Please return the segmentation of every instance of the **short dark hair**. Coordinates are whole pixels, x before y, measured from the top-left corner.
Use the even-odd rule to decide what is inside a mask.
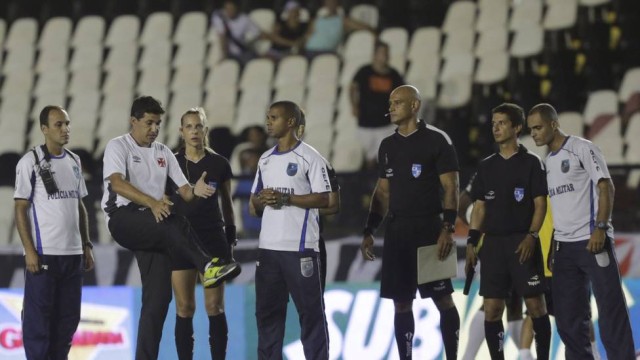
[[[554,107],[547,103],[540,103],[531,108],[528,114],[530,116],[535,114],[539,114],[541,118],[545,121],[549,122],[558,120],[558,115]]]
[[[506,114],[511,122],[513,127],[520,125],[524,126],[525,117],[523,108],[516,104],[510,103],[503,103],[492,109],[492,114],[500,113],[502,114]]]
[[[166,113],[160,101],[150,96],[140,96],[134,100],[131,108],[131,112],[130,116],[139,119],[143,118],[145,113],[160,115]]]
[[[271,104],[270,109],[276,107],[281,107],[284,111],[286,118],[295,118],[295,125],[298,126],[301,122],[302,117],[302,113],[300,107],[295,103],[291,101],[285,101],[278,101]]]
[[[388,43],[385,42],[380,40],[376,40],[374,44],[374,52],[378,50],[379,48],[383,47],[389,50],[389,46]]]
[[[49,115],[52,110],[66,111],[61,106],[53,105],[46,105],[41,111],[39,116],[39,120],[40,126],[48,126],[49,124],[48,119],[49,121]]]

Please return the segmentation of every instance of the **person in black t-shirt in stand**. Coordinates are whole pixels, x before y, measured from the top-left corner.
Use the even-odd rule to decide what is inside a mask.
[[[353,114],[358,120],[358,137],[362,144],[365,155],[367,170],[375,170],[376,166],[378,148],[382,140],[393,133],[394,127],[387,116],[388,107],[387,102],[392,90],[404,84],[404,80],[400,74],[389,65],[389,45],[383,42],[377,41],[374,48],[373,60],[371,64],[361,67],[357,72],[350,87],[350,98]]]
[[[504,359],[504,330],[502,318],[508,293],[512,289],[524,298],[528,313],[532,318],[538,359],[549,359],[551,329],[544,298],[545,284],[539,234],[546,212],[547,187],[545,169],[541,159],[518,143],[517,137],[524,125],[524,110],[515,104],[505,103],[493,109],[492,126],[494,138],[499,147],[498,152],[480,162],[471,195],[475,202],[472,212],[466,255],[466,271],[475,266],[478,254],[481,261],[480,293],[484,298],[485,320],[485,336],[492,359]],[[485,237],[479,254],[476,248],[484,231]]]
[[[431,297],[440,313],[440,326],[447,359],[457,359],[457,353],[460,318],[452,298],[453,289],[451,278],[418,285],[417,280],[417,247],[438,244],[439,259],[444,260],[455,246],[452,235],[457,214],[458,198],[458,163],[456,153],[450,138],[442,131],[417,119],[417,114],[420,108],[421,100],[418,90],[412,86],[405,85],[397,88],[391,93],[388,109],[392,123],[397,126],[396,132],[382,141],[378,154],[378,181],[373,193],[361,247],[362,257],[373,262],[373,234],[386,215],[388,219],[383,248],[380,297],[394,300],[395,315],[394,319],[395,335],[399,353],[401,359],[411,359],[413,337],[415,326],[412,309],[413,300],[418,289],[422,298]],[[439,195],[442,187],[443,195]]]
[[[182,115],[180,128],[181,140],[183,145],[176,155],[180,167],[189,182],[193,183],[206,172],[205,182],[217,190],[212,197],[187,203],[174,195],[175,212],[187,218],[205,250],[214,257],[226,259],[232,258],[232,248],[236,242],[236,228],[234,222],[234,213],[230,190],[231,168],[227,159],[208,148],[207,137],[206,116],[202,108],[192,108]],[[176,254],[173,258],[172,284],[176,303],[176,315],[175,338],[177,352],[179,360],[192,359],[194,344],[192,319],[195,312],[195,291],[197,272],[191,263]],[[228,335],[227,320],[224,311],[224,283],[217,287],[204,289],[206,313],[209,319],[209,339],[211,358],[217,360],[226,358]]]

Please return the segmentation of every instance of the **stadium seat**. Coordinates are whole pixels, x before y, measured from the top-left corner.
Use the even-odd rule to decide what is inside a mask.
[[[98,122],[98,118],[102,96],[100,92],[95,89],[92,91],[86,91],[73,96],[70,101],[68,108],[68,112],[72,125],[72,133],[70,142],[73,147],[80,147],[91,151],[93,147],[93,143],[95,136],[95,132]]]
[[[606,123],[599,132],[595,134],[591,137],[591,141],[601,149],[608,165],[624,164],[623,149],[623,143],[621,135],[621,122],[619,116],[613,116],[611,120]]]
[[[61,68],[44,72],[38,75],[38,78],[35,86],[33,90],[33,95],[37,97],[47,93],[58,92],[65,94],[67,90],[67,86],[68,80],[69,75],[66,69]]]
[[[585,124],[592,127],[595,123],[597,118],[602,115],[614,115],[618,114],[618,107],[617,94],[612,90],[601,90],[590,93],[583,112]]]
[[[460,28],[447,33],[447,34],[442,51],[442,57],[446,58],[459,55],[460,54],[469,54],[473,53],[475,38],[475,33],[474,29]]]
[[[103,59],[103,47],[100,43],[96,43],[98,44],[83,45],[74,49],[69,65],[69,68],[73,71],[84,68],[90,68],[95,69],[99,72],[102,65]]]
[[[517,31],[531,27],[533,24],[538,26],[541,24],[543,9],[543,5],[542,0],[528,0],[526,1],[517,1],[513,2],[512,12],[509,23],[509,30],[518,32]]]
[[[359,4],[352,7],[349,12],[349,18],[359,21],[368,25],[373,29],[377,29],[379,20],[379,14],[378,9],[376,6],[368,4]]]
[[[462,107],[466,105],[470,102],[472,93],[472,75],[458,74],[448,78],[440,83],[441,88],[438,93],[437,104],[440,109],[454,109]]]
[[[107,96],[124,91],[133,91],[136,80],[136,69],[132,66],[120,66],[122,67],[115,68],[107,73],[102,88],[102,92]]]
[[[287,84],[279,87],[275,89],[275,92],[271,102],[287,100],[288,101],[292,101],[299,105],[304,107],[305,101],[305,93],[299,85],[291,84]]]
[[[444,64],[440,73],[439,81],[444,82],[452,78],[460,75],[467,76],[472,76],[474,72],[474,66],[475,60],[472,54],[462,54],[454,57],[451,57],[445,60]]]
[[[112,47],[118,44],[138,44],[138,36],[140,29],[140,20],[135,15],[121,15],[114,19],[114,20],[110,26],[105,41],[105,45],[108,47]]]
[[[136,92],[139,94],[147,94],[162,88],[169,88],[171,72],[171,70],[168,64],[157,64],[159,65],[146,66],[142,71],[136,86]]]
[[[437,94],[437,86],[440,64],[440,58],[436,56],[428,56],[419,61],[412,61],[409,66],[405,76],[405,80],[419,89],[424,99],[434,99]]]
[[[231,88],[235,91],[237,90],[237,86],[240,69],[239,64],[234,60],[225,60],[220,63],[209,70],[207,78],[205,82],[205,90],[210,91],[215,91],[221,88]]]
[[[584,137],[584,123],[582,114],[575,112],[564,112],[559,114],[558,115],[558,120],[560,127],[563,131],[569,135],[574,135]]]
[[[32,18],[21,18],[14,21],[11,26],[4,42],[4,49],[10,51],[19,48],[32,46],[36,46],[36,41],[38,34],[38,24],[36,20]]]
[[[405,74],[407,58],[406,57],[409,35],[406,29],[399,27],[390,28],[384,29],[380,35],[380,40],[381,40],[389,45],[390,55],[389,64],[401,74]]]
[[[13,94],[29,94],[34,84],[34,75],[30,69],[24,69],[20,71],[13,71],[5,75],[4,80],[2,83],[2,88],[0,92],[0,95],[4,98]],[[1,117],[0,121],[2,121]]]
[[[479,32],[487,31],[493,29],[498,28],[506,30],[509,8],[507,1],[503,0],[490,0],[481,2],[478,7],[479,11],[475,29]]]
[[[204,39],[201,39],[197,41],[183,42],[178,47],[177,52],[173,59],[172,65],[175,68],[197,66],[203,66],[206,54],[206,43]]]
[[[200,40],[206,39],[208,20],[207,15],[203,12],[193,11],[195,12],[188,12],[182,15],[178,21],[173,37],[173,42],[178,45],[191,42],[196,42],[200,43]]]
[[[331,163],[333,166],[335,171],[339,173],[351,173],[358,172],[362,166],[362,160],[364,156],[362,146],[359,141],[354,141],[354,137],[349,134],[338,130],[332,149]]]
[[[476,4],[471,1],[454,1],[449,7],[445,16],[444,22],[442,26],[442,32],[447,33],[456,32],[463,29],[475,29]]]
[[[408,60],[412,63],[419,62],[425,58],[431,56],[440,56],[441,36],[440,29],[435,27],[422,27],[415,30],[412,35],[407,55]]]
[[[15,47],[8,52],[5,58],[2,71],[3,74],[6,75],[10,73],[17,72],[31,71],[33,67],[35,54],[35,49],[33,45],[27,45],[20,47]]]
[[[255,87],[253,88],[247,88],[241,93],[236,113],[236,120],[231,130],[236,135],[241,133],[243,129],[249,126],[256,125],[263,126],[266,118],[266,114],[271,96],[271,89],[263,87]]]
[[[173,29],[173,18],[170,12],[156,12],[149,15],[145,20],[143,28],[139,38],[140,45],[144,47],[152,45],[156,43],[170,42]]]
[[[506,80],[509,70],[509,54],[504,51],[494,51],[496,52],[489,53],[479,58],[479,64],[476,72],[474,82],[485,85],[494,84]]]
[[[375,37],[371,32],[364,30],[359,30],[350,34],[346,41],[342,54],[343,61],[346,62],[352,60],[362,60],[370,63],[373,54]]]
[[[61,45],[57,47],[48,47],[40,50],[38,58],[35,67],[36,72],[40,74],[50,71],[55,71],[65,69],[68,65],[69,59],[68,54],[69,56],[68,45]]]
[[[149,66],[162,65],[169,65],[171,62],[173,50],[173,44],[167,40],[159,40],[142,48],[142,53],[137,65],[139,69],[144,71],[145,68]]]
[[[335,84],[325,83],[318,83],[314,85],[309,87],[306,94],[306,98],[302,104],[306,109],[312,104],[321,104],[325,106],[333,108],[336,104],[337,94],[337,88]],[[344,93],[348,92],[346,89]]]
[[[99,16],[83,16],[79,21],[76,27],[71,40],[71,46],[75,48],[81,48],[87,46],[92,47],[98,45],[102,45],[105,31],[105,21],[103,17]]]
[[[622,80],[618,93],[618,98],[621,103],[626,103],[629,99],[634,93],[640,92],[640,67],[638,67],[627,70]]]
[[[480,57],[491,54],[495,52],[501,52],[507,50],[508,39],[509,35],[505,27],[495,27],[490,29],[485,30],[479,33],[479,39],[476,46],[475,51],[475,56]]]
[[[72,28],[72,24],[70,18],[60,17],[55,17],[48,20],[45,24],[38,41],[38,46],[40,50],[44,50],[61,46],[68,47],[70,42]]]
[[[127,43],[120,43],[110,48],[106,59],[103,65],[103,68],[108,71],[123,66],[134,68],[137,61],[139,49],[137,43],[133,42],[129,42]]]
[[[273,85],[276,90],[282,87],[287,87],[290,85],[296,85],[301,87],[305,87],[306,81],[308,64],[307,60],[304,56],[297,55],[293,56],[288,56],[281,59],[278,65],[276,73],[274,78]]]
[[[226,87],[220,87],[207,90],[207,92],[203,106],[207,114],[208,125],[210,129],[221,127],[231,128],[234,122],[236,111],[237,90],[233,87],[230,86]]]
[[[640,141],[637,140],[640,139],[640,113],[635,113],[631,118],[627,127],[624,139],[627,146],[625,157],[625,161],[627,164],[634,165],[640,164]],[[640,185],[640,169],[636,169],[631,171],[627,179],[627,184],[630,188],[635,189]]]
[[[548,31],[554,31],[568,29],[572,28],[576,23],[577,19],[578,5],[577,0],[565,0],[561,1],[556,1],[549,4],[545,16],[543,23],[544,29]]]
[[[311,88],[318,84],[330,84],[337,87],[338,78],[339,74],[340,60],[335,54],[323,54],[315,57],[311,63],[307,79],[307,85]]]
[[[112,139],[127,133],[130,127],[130,109],[133,98],[133,91],[127,88],[123,88],[120,92],[113,93],[104,97],[101,107],[100,114],[100,120],[96,130],[96,137],[98,141],[95,153],[96,156],[102,156],[107,143]]]
[[[240,82],[240,89],[245,91],[255,87],[262,89],[271,89],[274,71],[274,64],[272,60],[261,58],[263,59],[254,59],[247,63],[241,75]]]
[[[92,92],[99,91],[101,83],[100,84],[102,74],[99,68],[86,67],[86,68],[77,69],[71,73],[71,77],[67,91],[70,96],[74,96],[88,92]]]
[[[182,91],[192,91],[193,89],[197,89],[201,90],[203,86],[203,82],[205,78],[204,73],[205,70],[202,64],[195,64],[190,67],[181,67],[175,70],[171,82],[170,88],[174,95],[178,94]],[[198,104],[193,106],[199,106]]]
[[[544,31],[538,24],[532,24],[525,27],[519,27],[515,34],[514,38],[511,44],[510,51],[511,56],[517,58],[525,58],[540,54],[542,52],[544,43]]]

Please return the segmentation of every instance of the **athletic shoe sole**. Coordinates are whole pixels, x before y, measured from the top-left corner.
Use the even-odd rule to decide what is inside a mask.
[[[223,266],[221,268],[214,277],[204,280],[203,284],[205,288],[215,288],[219,286],[225,282],[234,278],[238,276],[241,272],[241,268],[239,264],[234,262]]]

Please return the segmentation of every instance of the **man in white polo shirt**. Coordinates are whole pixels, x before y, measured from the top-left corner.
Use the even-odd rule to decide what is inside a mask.
[[[329,195],[332,190],[325,160],[317,151],[296,137],[296,131],[302,117],[300,108],[291,101],[280,101],[272,104],[268,112],[266,122],[268,134],[277,140],[277,145],[263,154],[259,161],[258,169],[252,190],[251,201],[257,212],[262,214],[262,226],[259,238],[259,250],[255,281],[256,285],[256,314],[258,329],[258,359],[281,359],[288,299],[291,295],[299,313],[304,354],[307,359],[328,359],[328,333],[324,310],[320,275],[319,250],[319,208],[329,207]]]
[[[16,225],[24,247],[26,268],[23,309],[23,341],[26,358],[31,359],[66,359],[70,349],[73,335],[77,328],[80,318],[83,271],[92,270],[94,263],[88,231],[87,214],[81,198],[88,194],[82,174],[79,157],[63,147],[69,142],[70,122],[67,112],[60,106],[46,106],[40,113],[40,127],[45,137],[45,144],[36,147],[23,156],[16,167],[15,202]]]
[[[102,203],[110,233],[117,243],[135,253],[142,281],[142,306],[138,331],[136,359],[157,359],[162,330],[172,293],[171,280],[171,264],[168,258],[173,254],[178,254],[191,262],[203,275],[203,286],[214,287],[239,274],[241,268],[235,263],[224,264],[222,259],[212,258],[202,250],[197,237],[185,217],[171,214],[171,203],[165,195],[167,180],[172,181],[181,197],[186,201],[192,201],[197,197],[208,198],[214,194],[215,189],[205,183],[206,171],[193,187],[188,183],[174,155],[168,147],[155,141],[164,111],[158,100],[144,95],[134,100],[131,110],[131,132],[113,139],[106,146],[103,166],[104,192]]]
[[[600,334],[609,359],[635,359],[633,337],[613,244],[614,235],[611,220],[614,196],[614,187],[604,157],[599,148],[589,141],[579,137],[566,135],[560,128],[556,111],[551,105],[542,103],[535,106],[530,110],[527,123],[536,145],[549,147],[550,152],[546,159],[548,191],[551,203],[554,227],[552,292],[556,321],[559,334],[566,347],[566,359],[593,359],[589,337],[590,307],[590,284],[598,306]]]

